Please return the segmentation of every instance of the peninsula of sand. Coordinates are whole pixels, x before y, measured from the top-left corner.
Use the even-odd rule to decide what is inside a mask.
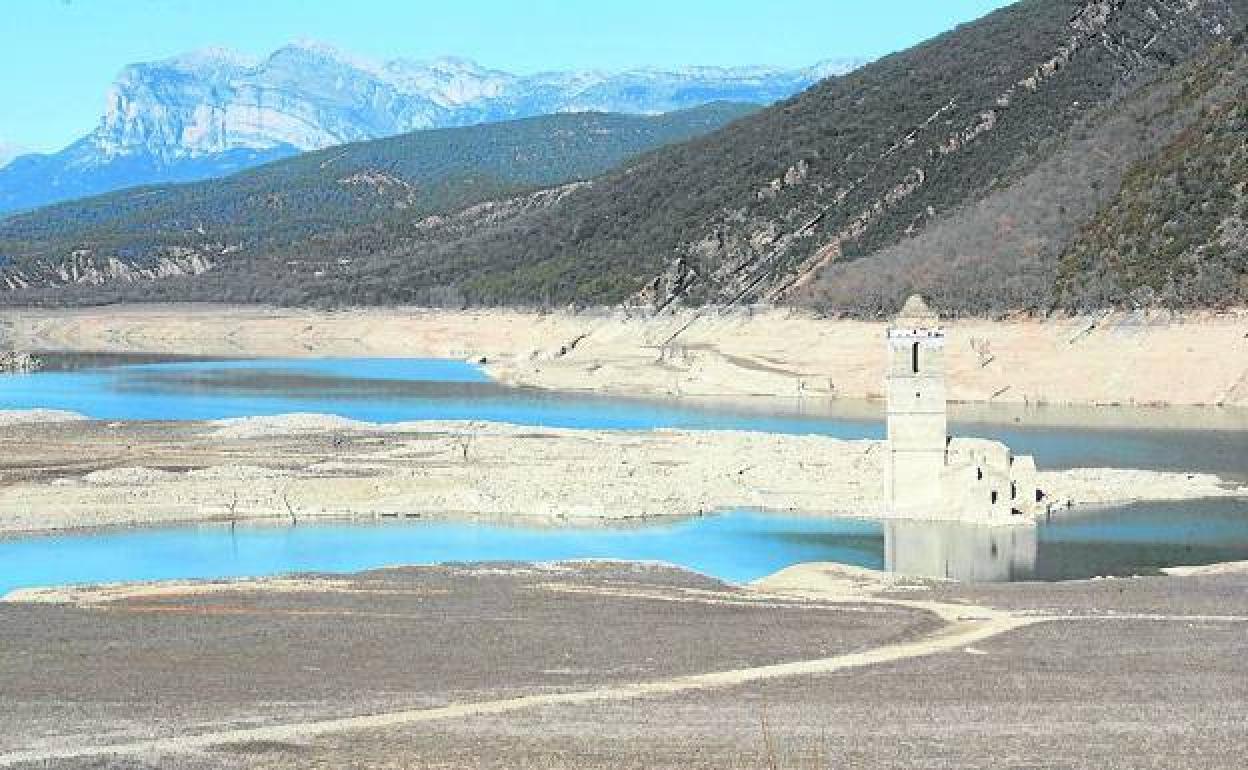
[[[510,518],[533,523],[700,515],[743,508],[825,516],[882,516],[883,442],[741,432],[691,431],[594,431],[520,427],[489,423],[437,422],[379,425],[320,415],[295,415],[202,422],[109,422],[85,420],[66,413],[0,412],[0,442],[6,450],[0,465],[0,533],[196,521],[338,518]],[[1080,469],[1041,473],[1040,483],[1057,507],[1248,495],[1248,490],[1211,475],[1111,469]]]

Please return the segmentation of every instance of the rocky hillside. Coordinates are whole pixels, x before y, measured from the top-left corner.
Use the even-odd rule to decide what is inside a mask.
[[[913,291],[922,291],[949,313],[1003,315],[1020,311],[1043,314],[1054,309],[1081,313],[1112,305],[1129,305],[1145,301],[1180,308],[1237,304],[1236,284],[1222,267],[1205,274],[1200,263],[1216,253],[1194,247],[1219,237],[1212,217],[1182,217],[1168,228],[1181,227],[1194,250],[1184,260],[1142,244],[1152,240],[1151,228],[1166,224],[1140,216],[1141,196],[1158,194],[1175,183],[1154,170],[1180,147],[1187,146],[1206,163],[1238,142],[1242,150],[1245,135],[1220,124],[1221,116],[1233,115],[1248,85],[1248,54],[1241,36],[1233,36],[1192,60],[1169,69],[1080,118],[1073,127],[1041,148],[1036,163],[998,179],[990,189],[888,246],[828,265],[799,297],[835,314],[874,316],[887,313]],[[1188,186],[1186,204],[1217,215],[1235,197],[1233,176],[1202,172],[1203,192]],[[1122,264],[1123,249],[1148,251],[1155,271],[1123,282],[1115,273]],[[1199,293],[1167,286],[1162,274],[1179,272],[1221,288]],[[1221,141],[1191,147],[1192,137],[1205,135],[1211,120]],[[1142,286],[1146,279],[1153,290],[1131,295]]]
[[[700,138],[650,153],[587,184],[478,206],[452,216],[363,222],[284,244],[243,245],[196,278],[5,296],[7,302],[169,299],[274,301],[319,304],[418,302],[558,304],[799,302],[836,314],[871,316],[892,312],[911,290],[927,291],[945,313],[990,315],[1086,308],[1137,294],[1136,274],[1163,275],[1120,256],[1128,248],[1154,260],[1155,243],[1119,233],[1116,212],[1164,205],[1133,192],[1132,180],[1166,174],[1167,155],[1231,109],[1245,82],[1243,27],[1248,21],[1248,0],[1023,0],[994,14],[835,79]],[[1207,228],[1225,208],[1219,202],[1198,217],[1144,214],[1134,221],[1187,229],[1191,237],[1167,259],[1223,260],[1202,282],[1236,273],[1236,225],[1225,216],[1216,239]],[[1158,286],[1156,297],[1178,304],[1233,301],[1233,296]],[[1082,287],[1079,283],[1112,274],[1119,288]],[[1235,161],[1208,180],[1234,179]],[[312,258],[316,270],[289,268]],[[1223,140],[1234,145],[1243,135],[1231,131]]]
[[[270,254],[290,247],[299,252],[309,240],[345,231],[368,240],[361,228],[401,226],[434,213],[452,211],[490,199],[589,178],[643,152],[712,131],[757,109],[751,105],[719,103],[654,117],[596,113],[566,114],[453,129],[429,130],[381,140],[349,144],[284,160],[225,179],[173,186],[137,188],[50,207],[0,220],[0,290],[124,282],[206,272],[243,254]],[[299,264],[339,263],[350,254],[327,254],[315,247]]]
[[[227,51],[207,50],[164,61],[131,65],[118,76],[107,97],[108,107],[95,131],[58,154],[25,156],[0,170],[0,213],[137,185],[213,178],[301,152],[432,128],[455,127],[567,112],[665,113],[723,100],[767,104],[799,92],[824,77],[854,69],[861,61],[837,60],[798,70],[697,68],[670,72],[649,69],[622,73],[556,72],[523,77],[484,68],[468,60],[367,62],[319,44],[289,45],[258,61]]]

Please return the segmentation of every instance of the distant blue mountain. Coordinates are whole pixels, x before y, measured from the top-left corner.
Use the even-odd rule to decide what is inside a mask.
[[[166,159],[150,153],[136,152],[101,158],[88,138],[80,140],[61,152],[51,155],[32,154],[19,157],[0,170],[0,213],[7,213],[148,183],[178,183],[214,178],[300,153],[298,149],[286,144],[266,149],[233,149],[218,153]]]
[[[0,170],[0,214],[142,184],[192,181],[217,177],[302,152],[423,129],[462,126],[564,112],[663,113],[719,101],[768,104],[800,92],[821,79],[857,68],[862,60],[837,60],[798,70],[758,68],[693,68],[675,71],[639,70],[621,73],[555,72],[522,77],[485,68],[464,59],[370,63],[318,44],[294,44],[256,61],[225,50],[206,50],[160,62],[129,65],[110,89],[107,110],[96,129],[58,154],[22,156]]]

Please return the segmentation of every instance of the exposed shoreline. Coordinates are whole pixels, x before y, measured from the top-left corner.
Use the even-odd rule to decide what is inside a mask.
[[[400,308],[323,312],[255,307],[156,305],[57,310],[0,309],[0,346],[23,350],[175,354],[220,356],[433,357],[480,361],[499,382],[548,389],[663,397],[736,398],[756,396],[833,401],[878,401],[881,396],[883,323],[818,319],[796,309],[749,309],[689,311],[653,316],[623,310],[543,313],[502,310],[448,311]],[[1181,315],[1153,311],[1045,320],[957,320],[946,322],[952,342],[946,354],[951,401],[969,404],[1127,406],[1222,406],[1248,410],[1248,308],[1224,312]]]
[[[98,423],[63,414],[32,412],[0,414],[0,435],[16,450],[0,480],[0,536],[106,527],[299,517],[373,518],[392,517],[503,519],[536,522],[613,521],[696,515],[741,508],[830,516],[881,517],[878,442],[723,431],[574,431],[474,422],[373,425],[326,417],[261,418],[223,423]],[[822,413],[878,418],[883,324],[815,319],[792,309],[710,311],[649,317],[618,311],[580,314],[396,309],[324,313],[264,308],[175,305],[66,310],[0,310],[0,347],[46,351],[210,356],[431,357],[479,361],[501,384],[647,398],[678,397],[699,403],[818,403]],[[1184,317],[1129,313],[1084,320],[952,321],[948,365],[953,417],[967,422],[1024,421],[1029,426],[1075,424],[1094,428],[1145,427],[1248,431],[1248,357],[1230,354],[1248,344],[1247,311]],[[1041,484],[1056,505],[1115,505],[1138,501],[1248,495],[1215,475],[1078,468],[1041,474]],[[1104,403],[1136,404],[1119,410]]]
[[[8,448],[0,489],[0,536],[99,527],[121,527],[221,521],[406,518],[500,520],[558,525],[704,515],[735,508],[803,515],[883,518],[881,442],[728,431],[616,431],[537,428],[480,422],[423,422],[382,426],[314,414],[204,422],[100,422],[53,415],[51,422],[32,422],[0,415],[0,437]],[[1056,506],[1116,505],[1139,501],[1248,496],[1248,490],[1209,474],[1110,469],[1042,471],[1040,483]]]

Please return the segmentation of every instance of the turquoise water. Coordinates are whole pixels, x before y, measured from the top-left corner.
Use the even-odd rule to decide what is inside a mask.
[[[616,398],[505,387],[492,383],[481,368],[459,361],[394,359],[277,359],[128,363],[125,357],[83,356],[50,360],[57,370],[0,378],[0,409],[47,408],[76,411],[98,419],[191,420],[307,412],[323,413],[376,422],[423,420],[485,420],[537,426],[612,429],[738,429],[793,434],[817,434],[849,439],[883,437],[882,416],[847,416],[835,413],[836,404],[762,399],[756,406],[707,407],[691,401]],[[1100,429],[1036,427],[1004,419],[999,423],[952,424],[954,433],[1000,439],[1021,454],[1033,454],[1042,468],[1107,467],[1205,471],[1240,477],[1248,474],[1248,432],[1233,430]]]
[[[309,523],[294,527],[213,526],[0,540],[0,593],[25,586],[186,578],[214,578],[306,572],[348,572],[388,565],[497,560],[532,561],[586,558],[665,561],[734,582],[749,581],[796,563],[823,561],[969,580],[1050,580],[1151,573],[1164,566],[1248,559],[1248,502],[1205,502],[1137,506],[1058,517],[1035,530],[988,530],[965,526],[787,518],[744,513],[625,528],[532,528],[452,522],[392,522],[372,525]],[[495,385],[479,367],[457,361],[376,359],[196,361],[154,361],[83,357],[51,361],[54,369],[31,375],[0,378],[0,409],[49,408],[76,411],[98,419],[182,420],[315,412],[377,422],[435,419],[488,420],[538,426],[620,429],[737,429],[856,438],[881,438],[883,420],[847,416],[772,400],[763,408],[710,408],[683,401],[655,401],[536,391]],[[1002,439],[1020,453],[1034,454],[1042,468],[1104,466],[1194,470],[1242,476],[1248,456],[1248,433],[1236,430],[1087,429],[1043,427],[979,421],[956,432]]]
[[[448,521],[410,521],[370,524],[305,522],[293,527],[217,525],[17,539],[0,543],[0,594],[18,587],[62,584],[271,575],[298,572],[346,573],[390,565],[493,561],[545,561],[594,558],[667,562],[732,581],[747,581],[800,561],[827,558],[851,564],[880,564],[880,525],[867,521],[782,518],[753,514],[737,514],[633,527],[531,527]]]
[[[382,423],[422,420],[481,420],[550,427],[617,429],[737,429],[800,434],[821,433],[849,438],[883,435],[881,426],[870,420],[834,420],[750,410],[706,409],[669,402],[558,393],[495,385],[481,368],[464,362],[432,359],[263,359],[228,361],[186,361],[99,367],[0,378],[0,409],[48,408],[75,411],[97,419],[134,420],[197,420],[312,412]]]
[[[826,561],[913,574],[984,581],[1077,579],[1103,575],[1155,574],[1160,567],[1248,559],[1248,502],[1201,501],[1183,504],[1150,504],[1057,517],[1033,530],[975,528],[965,525],[801,518],[746,512],[627,527],[540,527],[449,521],[410,521],[361,524],[304,522],[296,526],[212,525],[0,540],[0,595],[16,588],[71,584],[276,575],[290,573],[346,573],[393,565],[496,561],[545,561],[593,558],[668,562],[732,582],[746,582],[801,562]]]

